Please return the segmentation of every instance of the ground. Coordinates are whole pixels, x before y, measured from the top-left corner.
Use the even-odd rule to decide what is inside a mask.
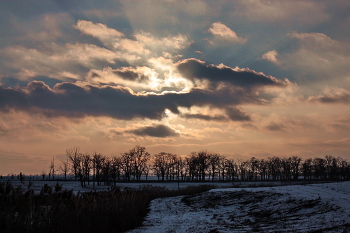
[[[341,182],[339,183],[333,183],[271,187],[251,188],[236,188],[216,189],[203,193],[191,196],[183,196],[168,198],[160,198],[152,201],[150,207],[150,211],[143,225],[143,226],[128,233],[149,232],[350,232],[350,182]]]
[[[300,185],[283,185],[279,182],[261,183],[250,183],[246,182],[243,184],[235,183],[236,188],[226,188],[233,183],[212,183],[222,188],[213,189],[196,195],[154,199],[150,204],[150,210],[142,226],[127,233],[156,232],[177,232],[182,233],[189,232],[194,233],[201,232],[350,232],[350,182],[342,182]],[[30,182],[28,178],[22,183],[17,179],[11,179],[4,177],[0,182],[10,180],[14,187],[21,185],[23,190],[33,189],[35,193],[40,193],[41,188],[44,184],[55,185],[57,181],[43,181],[36,178]],[[84,188],[80,188],[80,183],[76,181],[60,181],[64,189],[71,189],[75,192],[83,192],[93,190],[107,190],[110,186],[95,186],[91,184]],[[117,183],[122,188],[138,188],[144,185],[163,186],[169,189],[178,189],[178,183]],[[200,185],[201,183],[189,183],[180,183],[180,188],[192,185]],[[271,185],[274,187],[251,187],[259,185]],[[203,184],[212,184],[207,182]]]

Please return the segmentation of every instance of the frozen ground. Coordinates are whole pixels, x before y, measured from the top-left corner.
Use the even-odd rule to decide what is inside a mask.
[[[21,186],[23,191],[27,191],[28,189],[32,189],[35,194],[39,194],[42,187],[46,184],[50,186],[54,186],[57,182],[61,185],[63,190],[67,189],[68,190],[73,190],[75,193],[80,192],[87,192],[92,190],[101,191],[107,190],[111,185],[99,185],[98,187],[96,182],[94,186],[91,181],[89,185],[86,181],[86,187],[82,188],[79,181],[73,180],[60,181],[46,180],[41,180],[37,177],[33,180],[29,181],[29,178],[25,179],[22,184],[17,178],[12,179],[7,177],[2,178],[4,179],[0,179],[0,182],[5,182],[10,181],[14,188]],[[207,182],[203,183],[197,182],[182,182],[178,184],[177,182],[155,182],[153,179],[153,182],[148,182],[144,181],[141,183],[134,182],[126,183],[116,183],[116,185],[122,189],[126,188],[125,187],[138,189],[140,187],[149,185],[156,186],[164,187],[168,189],[172,190],[180,188],[186,188],[187,186],[207,184],[208,185],[212,184],[219,187],[228,187],[232,186],[232,182]],[[245,184],[250,186],[253,182]]]
[[[271,187],[255,188],[237,188],[215,189],[208,192],[186,197],[182,196],[178,197],[156,199],[151,202],[150,211],[142,227],[129,232],[130,233],[146,232],[189,232],[193,233],[198,232],[316,232],[350,232],[350,182],[342,182],[340,183],[333,183]]]

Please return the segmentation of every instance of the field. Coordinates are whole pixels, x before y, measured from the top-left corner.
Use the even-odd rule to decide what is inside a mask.
[[[151,202],[150,211],[142,227],[128,233],[149,232],[350,232],[350,182],[342,182],[340,183],[332,183],[270,187],[246,188],[235,188],[215,189],[195,195],[156,199]]]
[[[66,224],[57,226],[70,228],[56,228],[54,232],[63,232],[75,226],[76,222],[69,219],[75,219],[84,225],[85,219],[96,219],[95,223],[87,228],[92,232],[102,232],[101,229],[110,229],[119,232],[134,228],[127,233],[150,232],[291,232],[350,232],[350,182],[343,182],[287,185],[280,182],[241,182],[232,183],[204,182],[200,183],[186,182],[182,183],[168,182],[118,183],[117,192],[107,185],[95,186],[91,183],[84,188],[80,187],[80,182],[72,180],[66,181],[56,181],[40,180],[36,176],[37,180],[32,181],[26,180],[21,182],[17,179],[10,179],[11,183],[15,189],[12,194],[12,198],[2,200],[20,200],[27,205],[30,205],[31,213],[22,208],[27,215],[21,219],[34,221],[34,211],[39,208],[41,216],[38,220],[54,223],[62,222]],[[72,190],[73,195],[69,200],[56,197],[61,191],[54,195],[56,182],[65,190]],[[33,223],[27,223],[23,227],[33,227],[26,232],[44,232],[50,228],[42,228],[42,222],[35,228]],[[45,184],[53,189],[51,194],[57,199],[51,199],[40,191]],[[38,198],[32,198],[33,201],[31,205],[24,193],[30,188]],[[18,214],[22,212],[19,206],[16,211],[11,208],[4,209],[20,221]],[[116,209],[108,209],[114,216],[108,215],[102,218],[105,208],[113,207],[109,204],[115,202]],[[92,196],[95,203],[101,203],[92,208],[88,201]],[[123,217],[131,223],[120,228],[118,224],[127,222]],[[135,224],[134,215],[139,215],[138,219],[139,223]],[[65,212],[67,208],[71,209],[69,217]],[[98,196],[91,190],[100,191]],[[59,200],[60,204],[56,206],[55,200]],[[0,180],[4,184],[8,178]],[[35,204],[35,200],[40,200],[39,204]],[[89,213],[81,214],[88,209]],[[205,189],[195,189],[201,186]],[[9,221],[13,219],[6,215]],[[19,194],[18,190],[21,190],[23,194]],[[42,202],[42,198],[48,202]],[[110,220],[114,221],[110,226]],[[104,207],[107,198],[108,202]],[[14,205],[19,204],[13,201]],[[108,217],[109,221],[104,221]]]

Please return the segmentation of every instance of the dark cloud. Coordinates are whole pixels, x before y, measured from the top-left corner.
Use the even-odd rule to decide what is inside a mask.
[[[188,93],[178,93],[170,92],[160,95],[153,94],[143,95],[134,93],[127,87],[104,85],[97,86],[88,84],[82,85],[67,82],[57,83],[52,88],[41,81],[32,81],[25,87],[10,87],[0,86],[0,111],[7,111],[11,109],[21,110],[33,113],[41,113],[50,117],[62,116],[69,117],[102,116],[106,116],[118,119],[124,119],[128,120],[136,118],[161,119],[164,115],[165,109],[169,109],[175,114],[180,114],[179,107],[190,108],[194,106],[202,107],[207,106],[226,110],[226,116],[185,115],[185,117],[198,119],[223,121],[225,116],[234,121],[249,121],[250,117],[242,111],[233,106],[248,104],[266,104],[266,100],[260,99],[257,92],[249,88],[233,88],[229,85],[220,87],[220,90],[194,88]],[[137,74],[130,72],[123,72],[124,77],[128,76],[132,79]],[[218,71],[220,72],[221,68],[211,67],[212,72]],[[261,79],[269,79],[262,75]],[[273,83],[273,78],[269,81],[265,81]],[[194,61],[199,64],[197,60],[187,60]],[[276,81],[276,85],[280,82]]]
[[[103,87],[87,86],[83,87],[70,83],[65,83],[57,84],[53,89],[39,81],[33,81],[25,88],[6,88],[0,87],[0,110],[5,111],[12,109],[22,110],[32,112],[40,112],[48,116],[84,117],[88,115],[93,116],[108,116],[121,119],[131,119],[136,117],[140,117],[154,119],[159,119],[164,111],[165,105],[154,105],[152,101],[152,96],[138,96],[133,94],[126,88],[115,88],[108,86]]]
[[[131,70],[113,70],[113,73],[125,80],[135,81],[142,82],[146,82],[150,79],[148,77],[142,74],[135,72]]]
[[[114,87],[106,85],[102,86],[96,86],[90,85],[82,86],[72,83],[60,83],[51,88],[43,82],[39,81],[32,81],[24,88],[19,87],[13,88],[0,87],[0,110],[5,111],[10,109],[14,109],[28,111],[33,113],[40,112],[48,116],[84,117],[85,116],[107,116],[120,119],[146,118],[153,119],[159,119],[163,117],[165,109],[169,109],[176,114],[180,113],[177,107],[208,106],[214,106],[217,108],[225,108],[229,106],[245,103],[253,103],[260,104],[263,102],[252,92],[245,92],[241,90],[235,91],[228,89],[224,89],[220,91],[211,91],[198,89],[194,89],[187,93],[168,93],[164,95],[137,95],[131,92],[130,89],[121,87]]]
[[[246,114],[246,113],[241,110],[237,108],[229,108],[225,110],[227,111],[226,112],[229,117],[232,121],[251,121],[251,120],[250,116]]]
[[[271,122],[270,124],[266,126],[266,130],[267,129],[271,131],[283,131],[285,127],[283,126],[285,125],[274,123],[276,122]]]
[[[226,121],[228,120],[227,117],[218,115],[213,116],[201,114],[184,114],[182,115],[184,118],[191,119],[199,119],[207,121]]]
[[[350,125],[348,124],[326,124],[329,126],[337,130],[342,130],[349,131],[350,129]]]
[[[58,83],[64,82],[62,80],[54,79],[55,78],[50,78],[43,76],[37,76],[35,77],[30,78],[30,80],[25,80],[27,81],[17,79],[12,77],[6,77],[2,78],[0,82],[3,87],[18,87],[16,86],[24,87],[28,85],[28,83],[34,80],[37,81],[42,81],[44,82],[51,87],[52,87]]]
[[[182,76],[194,82],[196,79],[201,80],[205,80],[210,81],[211,85],[215,88],[221,82],[227,83],[232,85],[238,87],[249,89],[256,87],[267,86],[279,86],[281,87],[289,85],[289,80],[282,81],[270,76],[267,76],[261,73],[258,73],[252,70],[247,69],[241,70],[235,70],[231,68],[226,66],[222,66],[208,65],[201,61],[196,59],[187,59],[178,63],[177,66],[178,71],[182,74]]]
[[[179,135],[176,131],[169,127],[164,125],[155,125],[157,126],[153,126],[143,127],[135,130],[129,131],[128,132],[132,133],[139,136],[143,136],[160,137],[172,137],[179,136]]]
[[[99,77],[97,78],[101,77],[98,73],[91,71],[90,70],[89,75],[90,77],[94,78]]]
[[[0,82],[3,87],[13,87],[20,86],[24,87],[22,86],[27,86],[28,82],[28,81],[19,80],[11,77],[5,77],[3,78],[2,78]]]
[[[348,92],[342,92],[344,93],[336,94],[332,95],[332,94],[321,96],[313,97],[311,97],[307,100],[310,102],[317,102],[329,104],[336,103],[350,104],[350,93]]]
[[[229,107],[231,108],[227,108],[226,111],[227,116],[221,115],[217,115],[213,116],[201,114],[182,114],[182,117],[189,119],[199,119],[207,121],[222,121],[222,122],[230,120],[235,121],[251,121],[251,117],[241,110],[237,108]]]

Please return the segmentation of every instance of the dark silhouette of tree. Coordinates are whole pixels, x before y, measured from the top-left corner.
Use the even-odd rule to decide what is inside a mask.
[[[111,175],[110,171],[111,171],[112,166],[111,165],[112,163],[110,159],[106,158],[103,159],[102,168],[102,179],[105,185],[109,185],[109,178]]]
[[[235,179],[236,174],[237,166],[234,161],[234,160],[227,159],[225,164],[226,176],[228,180],[234,181]]]
[[[74,148],[66,149],[66,155],[68,159],[71,163],[71,167],[73,175],[74,175],[75,179],[79,178],[82,169],[81,168],[81,155],[79,150],[80,149],[76,147],[72,147]]]
[[[185,158],[186,162],[186,165],[188,169],[188,171],[190,178],[191,181],[198,180],[199,180],[199,162],[197,157],[197,153],[196,152],[192,152],[190,156]]]
[[[59,167],[59,168],[63,173],[64,174],[64,178],[66,181],[67,174],[69,170],[69,161],[68,159],[65,161],[61,161],[62,163]]]
[[[120,180],[122,165],[122,161],[120,157],[113,156],[115,157],[112,158],[111,165],[111,174],[113,181],[114,185],[116,185],[116,181],[118,180],[118,181]]]
[[[312,161],[312,166],[313,178],[317,180],[324,179],[326,179],[326,163],[325,159],[321,158],[314,158]]]
[[[238,180],[243,181],[274,180],[287,181],[298,180],[301,175],[307,180],[350,180],[350,166],[347,160],[327,155],[323,158],[310,158],[304,160],[298,156],[284,157],[281,158],[276,156],[265,159],[260,159],[253,157],[245,160],[239,159],[234,160],[218,154],[205,151],[193,152],[184,158],[174,154],[166,152],[161,152],[153,156],[152,161],[145,147],[139,146],[135,147],[124,153],[119,156],[108,158],[97,153],[92,156],[80,153],[78,148],[66,149],[67,158],[67,162],[62,162],[60,168],[64,173],[66,179],[66,174],[70,169],[75,178],[79,178],[83,187],[86,180],[89,184],[91,169],[92,171],[93,186],[96,180],[98,185],[103,181],[106,185],[113,181],[113,184],[123,179],[127,181],[133,180],[140,181],[143,175],[147,181],[150,170],[153,170],[158,179],[162,181],[205,181],[206,179],[213,180],[231,181]],[[52,160],[49,173],[50,179],[54,172],[54,160]]]
[[[300,165],[302,160],[300,157],[296,156],[292,156],[290,161],[291,163],[291,171],[293,178],[293,180],[298,180],[299,176],[300,169]]]
[[[101,180],[103,164],[105,159],[101,154],[95,152],[92,158],[93,177],[94,181],[97,181],[97,185],[99,185],[101,184]],[[94,187],[94,182],[93,185]]]
[[[80,153],[79,148],[75,147],[74,148],[68,149],[66,150],[66,154],[68,158],[71,163],[71,168],[74,175],[75,179],[79,178],[80,182],[82,187],[85,187],[84,176],[85,175],[83,171],[83,155],[84,154]]]
[[[127,152],[126,152],[121,155],[122,167],[122,169],[124,173],[124,176],[125,180],[130,181],[131,178],[133,165],[132,160],[133,159],[131,154]]]
[[[133,167],[135,176],[138,181],[140,180],[143,173],[143,171],[148,162],[150,158],[150,154],[146,151],[146,148],[138,145],[139,146],[135,146],[131,151],[130,149],[129,153],[132,154],[133,162]]]
[[[178,168],[178,174],[182,181],[185,180],[185,179],[187,175],[187,171],[185,159],[181,157],[178,157],[178,162],[177,160]]]
[[[170,153],[162,152],[159,153],[155,155],[154,156],[153,169],[155,172],[159,181],[161,177],[162,182],[163,181],[165,180],[166,173],[168,168],[167,167],[169,166],[168,162],[168,158],[170,155]]]
[[[46,175],[45,171],[42,171],[41,174],[43,180],[44,180]]]
[[[83,154],[82,157],[82,166],[83,180],[84,186],[86,185],[85,182],[87,181],[89,186],[90,182],[90,174],[92,167],[92,160],[89,154]]]
[[[50,164],[49,171],[49,181],[51,178],[51,176],[54,180],[55,171],[54,158],[53,158]]]
[[[281,179],[281,170],[282,168],[281,163],[281,159],[278,157],[268,157],[268,169],[272,180],[276,180]]]
[[[260,173],[259,176],[260,174],[260,180],[267,180],[268,178],[267,174],[268,168],[268,164],[266,160],[262,159],[260,161],[259,159],[258,165]]]
[[[311,180],[312,178],[312,159],[310,158],[308,159],[306,159],[302,165],[304,179],[307,180],[305,179]]]
[[[209,154],[209,161],[210,173],[212,181],[214,181],[216,176],[220,174],[220,166],[222,157],[218,154],[214,153],[210,153],[212,154]]]

